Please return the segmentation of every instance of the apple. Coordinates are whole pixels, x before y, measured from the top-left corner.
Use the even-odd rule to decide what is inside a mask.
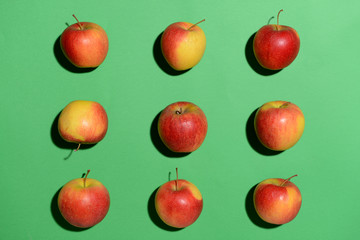
[[[294,183],[290,182],[290,178],[297,176],[297,174],[285,180],[280,178],[275,178],[267,179],[259,183],[256,187],[254,191],[254,197],[253,195],[255,209],[260,218],[269,223],[278,225],[287,223],[293,220],[297,215],[300,209],[302,201],[302,197],[300,192],[298,188]]]
[[[58,123],[58,130],[61,137],[66,141],[78,144],[78,150],[81,144],[93,144],[97,143],[102,140],[105,136],[108,128],[108,118],[105,109],[99,103],[92,101],[77,100],[69,103],[62,111],[59,116]]]
[[[85,178],[78,178],[70,181],[63,186],[60,191],[58,197],[58,205],[60,212],[67,222],[74,226],[81,228],[89,228],[101,222],[107,214],[110,206],[110,197],[108,191],[104,185],[100,182],[98,180],[87,178],[90,170],[88,170]]]
[[[305,124],[304,116],[300,108],[296,105],[292,103],[285,101],[272,101],[262,105],[257,111],[255,115],[254,123],[255,129],[256,134],[260,142],[266,147],[272,150],[277,151],[283,151],[288,149],[295,145],[301,137],[303,133]]]
[[[208,126],[206,117],[203,111],[196,105],[190,102],[179,101],[171,104],[166,107],[160,114],[158,122],[158,129],[159,135],[164,144],[173,152],[185,153],[192,152],[198,149],[201,145],[206,137],[207,131]]]
[[[299,51],[300,47],[300,39],[298,33],[292,28],[288,26],[279,25],[279,13],[284,10],[280,10],[277,17],[277,24],[269,24],[264,26],[258,30],[254,37],[253,46],[254,54],[257,60],[261,66],[267,69],[274,70],[279,70],[284,68],[288,66],[293,62],[297,55]]]
[[[171,67],[177,71],[181,71],[189,69],[193,67],[198,64],[202,57],[205,51],[206,45],[206,39],[205,34],[198,24],[206,20],[205,19],[195,24],[184,22],[177,22],[170,25],[166,28],[162,35],[161,40],[161,47],[163,55],[166,60]]]
[[[160,186],[156,193],[155,198],[155,208],[157,213],[162,221],[166,224],[172,227],[177,228],[184,228],[189,226],[195,222],[201,214],[203,207],[203,199],[201,194],[197,187],[189,181],[181,179],[178,179],[178,171],[176,167],[176,171],[177,179],[175,180],[169,181]]]
[[[107,55],[108,49],[109,44],[107,35],[105,31],[102,27],[97,24],[89,22],[79,22],[77,18],[73,15],[77,22],[77,23],[71,25],[66,28],[61,35],[60,40],[61,49],[66,57],[71,63],[77,67],[82,68],[94,68],[99,66],[103,62]]]

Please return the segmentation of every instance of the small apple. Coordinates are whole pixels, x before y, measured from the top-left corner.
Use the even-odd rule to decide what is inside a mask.
[[[196,105],[192,103],[188,102],[177,102],[167,106],[161,113],[159,117],[158,124],[158,129],[159,135],[164,144],[173,152],[181,152],[183,153],[192,152],[199,148],[203,142],[206,136],[208,126],[206,117],[203,111]]]
[[[206,20],[205,19],[195,24],[184,22],[177,22],[170,25],[166,28],[162,35],[161,42],[161,47],[163,55],[166,60],[171,67],[177,71],[181,71],[189,69],[193,67],[198,64],[202,57],[205,51],[206,45],[206,38],[203,30],[197,25],[202,22]]]
[[[107,35],[104,29],[100,26],[94,23],[86,22],[79,22],[77,18],[73,15],[77,22],[77,23],[71,25],[65,29],[60,38],[60,42],[61,48],[63,52],[66,57],[71,63],[77,67],[82,68],[94,68],[98,66],[103,62],[107,55],[108,49],[109,44]]]
[[[301,137],[303,133],[305,124],[304,116],[300,108],[296,105],[292,103],[285,101],[274,101],[263,104],[257,111],[254,120],[255,130],[256,134],[260,142],[266,147],[272,150],[277,151],[283,151],[288,149],[295,145]]]
[[[267,179],[259,183],[256,187],[254,191],[254,197],[253,195],[255,209],[258,214],[260,218],[269,223],[278,225],[287,223],[293,220],[297,215],[300,209],[302,201],[302,197],[300,192],[298,188],[294,183],[290,182],[290,178],[297,176],[297,174],[285,180],[280,178],[275,178]]]
[[[197,187],[189,181],[181,179],[178,179],[178,171],[176,167],[177,180],[169,181],[162,185],[157,191],[155,197],[155,208],[160,218],[166,224],[172,227],[179,228],[184,228],[189,226],[195,222],[201,214],[203,207],[203,199],[201,194]]]
[[[284,10],[280,10],[277,17],[277,24],[270,24],[266,25],[259,29],[255,35],[253,45],[254,54],[257,60],[261,66],[267,69],[274,70],[278,70],[282,69],[286,67],[292,63],[296,57],[299,51],[300,47],[300,39],[298,33],[292,28],[288,26],[279,25],[279,13]]]
[[[72,180],[65,184],[60,191],[58,197],[58,205],[60,212],[67,222],[74,226],[81,228],[88,228],[94,226],[104,219],[109,209],[110,203],[110,199],[108,191],[102,183],[97,180],[88,178],[87,177],[90,171],[89,169],[85,177]]]
[[[65,140],[69,142],[78,143],[78,150],[81,144],[94,144],[100,141],[104,138],[108,128],[108,118],[106,113],[103,107],[99,103],[92,101],[77,100],[71,102],[64,108],[60,114],[58,121],[58,128],[60,136]]]

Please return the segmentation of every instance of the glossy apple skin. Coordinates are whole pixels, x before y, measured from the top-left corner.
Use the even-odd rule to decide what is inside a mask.
[[[172,227],[179,228],[184,228],[189,226],[195,222],[201,214],[203,207],[203,199],[201,194],[197,187],[193,184],[186,180],[181,179],[170,181],[162,185],[157,191],[155,198],[155,208],[159,216],[163,222]],[[177,189],[176,186],[176,182],[177,180]]]
[[[177,22],[168,26],[163,33],[161,39],[161,47],[163,55],[166,60],[171,67],[177,71],[181,71],[189,69],[193,67],[199,63],[205,51],[206,45],[206,39],[205,34],[201,28],[197,25],[188,30],[193,24],[186,22]]]
[[[253,198],[256,211],[260,217],[260,218],[269,223],[278,225],[287,223],[293,220],[297,215],[300,209],[302,201],[302,197],[300,192],[297,186],[293,182],[287,181],[283,186],[279,186],[286,180],[279,178],[273,178],[262,181],[258,184],[255,189]]]
[[[86,22],[79,22],[71,25],[65,29],[60,38],[60,42],[61,48],[63,52],[66,57],[71,63],[77,67],[82,68],[94,68],[99,66],[105,59],[107,55],[109,44],[107,35],[104,29],[100,26],[94,23]],[[82,30],[79,25],[80,23],[82,27]]]
[[[61,213],[64,218],[68,222],[72,225],[81,228],[88,228],[93,226],[97,224],[104,219],[108,212],[110,204],[110,197],[108,191],[102,183],[97,180],[89,178],[86,179],[86,187],[84,187],[84,178],[79,178],[70,181],[63,186],[59,193],[58,198],[58,206]]]
[[[192,103],[188,102],[177,102],[167,106],[161,113],[159,117],[158,124],[158,129],[159,135],[164,144],[173,152],[192,152],[198,149],[202,144],[206,136],[208,127],[207,120],[205,115],[203,111],[196,105]]]
[[[300,47],[300,39],[298,33],[292,28],[287,26],[272,24],[267,25],[259,29],[254,38],[253,47],[254,53],[257,60],[261,66],[267,69],[274,70],[279,70],[284,68],[290,65],[294,61],[298,54]]]
[[[60,136],[65,140],[69,142],[84,144],[94,144],[100,141],[105,137],[108,127],[108,118],[105,109],[99,103],[92,101],[77,100],[70,103],[64,108],[60,114],[58,121],[58,128]]]
[[[258,138],[261,143],[266,147],[272,150],[277,151],[283,151],[288,149],[294,146],[298,141],[301,137],[303,133],[305,125],[305,119],[303,114],[300,108],[296,105],[292,103],[284,101],[273,101],[264,104],[257,110],[254,121],[255,131]]]

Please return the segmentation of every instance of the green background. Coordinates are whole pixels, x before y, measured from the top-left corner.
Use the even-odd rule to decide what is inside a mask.
[[[354,0],[343,1],[309,0],[298,1],[210,0],[154,1],[143,0],[133,1],[66,0],[60,1],[34,0],[30,1],[4,0],[0,2],[0,57],[1,128],[0,175],[0,239],[250,239],[351,239],[359,235],[359,146],[359,59],[359,2]],[[92,169],[89,177],[97,179],[108,188],[111,199],[110,209],[104,220],[92,228],[80,231],[67,225],[59,214],[56,204],[57,191],[67,182],[82,175],[88,169]],[[177,101],[191,101],[202,108],[208,119],[208,134],[203,144],[197,151],[185,156],[171,155],[162,147],[156,134],[156,121],[158,113],[169,104]],[[279,154],[273,154],[262,149],[254,137],[252,122],[255,110],[264,103],[273,100],[286,100],[297,104],[304,112],[306,124],[303,136],[294,147]],[[176,231],[164,227],[156,216],[153,206],[154,191],[169,179],[169,171],[174,179],[175,167],[179,167],[179,177],[193,182],[200,190],[204,199],[203,213],[191,227]],[[72,146],[61,141],[57,133],[56,122],[58,114],[71,100],[95,100],[103,105],[109,117],[109,128],[104,140],[92,147],[70,154]],[[59,49],[59,37],[68,24],[76,23],[72,13],[81,21],[95,22],[104,28],[109,38],[109,52],[103,64],[92,72],[78,72],[65,61]],[[302,193],[303,203],[298,216],[290,223],[276,227],[265,224],[257,218],[251,204],[251,196],[254,186],[262,180],[275,177],[285,178],[298,174],[293,180]],[[189,71],[177,76],[164,65],[159,50],[159,36],[169,24],[179,21],[196,22],[204,18],[207,20],[200,25],[207,37],[207,47],[201,62]],[[301,43],[299,55],[291,65],[279,72],[271,73],[259,69],[251,53],[251,40],[254,33],[274,16],[270,23],[275,23],[279,9],[285,9],[280,15],[280,24],[291,26],[299,32]]]

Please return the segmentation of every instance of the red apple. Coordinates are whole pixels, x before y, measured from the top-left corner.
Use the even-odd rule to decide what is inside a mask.
[[[71,102],[64,108],[60,114],[58,121],[58,128],[60,136],[65,140],[69,142],[77,143],[79,144],[78,149],[81,144],[94,144],[100,141],[104,138],[108,128],[108,118],[106,113],[103,107],[98,102],[90,101],[76,100],[76,101]]]
[[[90,171],[89,169],[85,177],[72,180],[65,184],[60,191],[58,197],[58,206],[61,213],[67,222],[74,226],[81,228],[88,228],[94,226],[104,219],[109,209],[110,201],[109,193],[103,184],[97,180],[88,178],[87,177]]]
[[[178,178],[178,172],[176,168],[177,179],[167,182],[160,187],[157,191],[155,197],[155,207],[156,211],[163,222],[172,227],[179,228],[184,228],[191,225],[197,220],[200,215],[202,211],[203,205],[203,199],[201,194],[197,187],[189,181]]]
[[[302,201],[302,197],[300,192],[298,188],[294,183],[290,182],[290,178],[285,180],[280,178],[273,178],[265,180],[259,183],[256,187],[254,193],[254,204],[256,211],[260,217],[260,218],[269,223],[274,224],[284,224],[289,222],[293,220],[297,215],[300,209]]]
[[[202,57],[205,51],[206,45],[206,38],[203,30],[197,25],[201,22],[205,21],[205,19],[195,24],[184,22],[177,22],[170,25],[166,28],[162,35],[161,42],[161,47],[163,55],[166,60],[170,66],[174,69],[178,71],[186,70],[191,68],[198,64]]]
[[[104,60],[107,55],[108,49],[108,38],[106,33],[102,27],[94,23],[86,22],[79,22],[77,18],[73,15],[78,23],[71,25],[65,29],[60,38],[60,42],[61,48],[63,52],[66,57],[71,63],[77,67],[82,68],[93,68],[99,66]]]
[[[199,148],[203,142],[205,138],[207,131],[208,126],[206,117],[203,111],[196,105],[192,103],[188,102],[177,102],[167,106],[161,113],[159,117],[158,124],[158,130],[160,137],[163,142],[171,151],[176,152],[192,152]]]
[[[298,33],[292,28],[288,26],[279,25],[279,13],[284,10],[280,10],[277,17],[277,24],[270,24],[266,25],[259,29],[255,35],[253,44],[253,48],[255,56],[257,60],[261,66],[267,69],[274,70],[278,70],[282,69],[286,67],[292,63],[296,57],[299,51],[300,45],[300,41]]]
[[[304,131],[305,121],[304,116],[300,108],[296,105],[292,103],[284,101],[273,101],[263,104],[257,111],[255,117],[254,123],[255,127],[255,131],[258,138],[263,145],[268,148],[275,151],[283,151],[288,149],[295,145],[301,137]]]

